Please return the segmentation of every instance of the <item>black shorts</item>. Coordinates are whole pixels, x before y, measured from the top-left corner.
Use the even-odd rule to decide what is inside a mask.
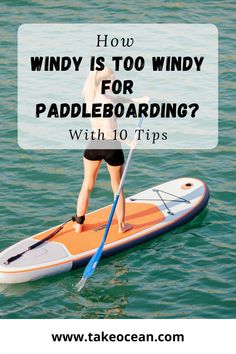
[[[118,142],[111,140],[100,141],[96,140],[96,141],[92,140],[88,145],[85,151],[84,152],[84,157],[89,160],[92,161],[96,161],[105,160],[109,165],[114,166],[120,166],[124,164],[124,157],[123,150],[122,150],[120,142]],[[96,147],[96,149],[92,148],[90,147]],[[113,147],[110,150],[109,147]]]

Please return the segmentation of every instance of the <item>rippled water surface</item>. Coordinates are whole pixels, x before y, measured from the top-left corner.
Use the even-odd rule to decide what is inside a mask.
[[[16,55],[16,39],[18,26],[23,23],[45,23],[49,22],[78,23],[213,23],[218,26],[219,32],[220,75],[219,80],[219,144],[216,149],[208,151],[139,151],[134,155],[126,183],[126,190],[129,195],[170,179],[189,175],[205,180],[211,191],[209,206],[200,216],[189,224],[141,246],[101,262],[95,274],[79,295],[75,286],[82,274],[82,269],[67,274],[26,284],[0,286],[0,317],[5,318],[233,318],[236,314],[236,272],[235,267],[236,247],[235,230],[236,226],[235,191],[235,101],[235,76],[236,72],[235,33],[236,23],[234,14],[236,9],[235,1],[190,1],[186,2],[160,1],[118,1],[114,3],[107,1],[10,1],[2,0],[0,4],[0,49],[1,151],[0,167],[1,171],[1,217],[0,221],[1,229],[0,250],[17,241],[61,222],[74,212],[76,196],[82,181],[81,154],[75,151],[23,151],[17,146]],[[91,199],[90,211],[110,203],[112,196],[105,167],[103,166]]]

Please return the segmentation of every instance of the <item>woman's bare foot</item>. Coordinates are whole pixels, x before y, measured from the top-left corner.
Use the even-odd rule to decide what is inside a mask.
[[[75,223],[74,222],[73,227],[77,233],[81,233],[83,226],[82,224]]]
[[[119,229],[119,233],[124,233],[131,229],[133,226],[130,224],[124,224],[120,226]]]

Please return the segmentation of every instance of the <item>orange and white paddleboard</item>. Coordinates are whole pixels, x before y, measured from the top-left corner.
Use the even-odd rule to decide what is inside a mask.
[[[198,179],[192,178],[179,178],[156,186],[136,194],[126,199],[126,222],[133,225],[132,229],[122,234],[118,233],[117,219],[114,217],[106,242],[103,252],[102,257],[108,257],[152,239],[188,222],[201,212],[207,204],[209,197],[209,191],[205,183]],[[8,248],[0,253],[0,283],[18,283],[30,281],[72,270],[86,265],[99,246],[103,237],[105,226],[111,210],[111,205],[87,214],[82,233],[78,234],[74,230],[72,221],[67,223],[60,232],[46,242],[34,249],[27,252],[20,258],[8,264],[4,264],[6,260],[15,255],[24,251],[30,246],[53,232],[58,226],[25,239]]]

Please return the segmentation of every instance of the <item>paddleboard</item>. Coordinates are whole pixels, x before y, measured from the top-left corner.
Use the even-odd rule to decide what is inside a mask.
[[[207,204],[209,197],[209,190],[204,182],[195,178],[179,178],[153,187],[126,198],[126,222],[133,225],[132,229],[122,234],[118,233],[117,219],[114,217],[106,242],[103,252],[102,258],[108,257],[152,239],[188,222],[201,212]],[[74,231],[72,221],[68,222],[61,231],[52,238],[38,247],[25,253],[22,257],[8,264],[5,264],[7,259],[25,250],[31,245],[53,232],[58,226],[25,239],[13,245],[0,253],[0,283],[17,283],[26,282],[72,270],[86,265],[99,246],[103,237],[105,226],[111,210],[111,205],[110,205],[87,214],[82,233],[79,234]]]

